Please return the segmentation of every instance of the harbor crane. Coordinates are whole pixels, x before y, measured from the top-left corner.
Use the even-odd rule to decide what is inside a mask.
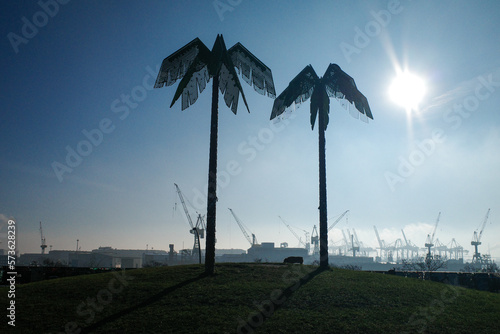
[[[380,254],[380,258],[381,260],[384,256],[384,252],[385,252],[385,256],[388,257],[388,252],[387,248],[385,244],[385,241],[380,238],[378,231],[375,225],[373,227],[379,244]]]
[[[353,258],[354,257],[356,256],[356,252],[359,252],[360,248],[359,242],[358,242],[357,237],[355,241],[355,237],[353,233],[352,235],[349,229],[348,230],[347,228],[347,232],[351,242],[351,248],[348,250],[352,250],[353,254]],[[356,245],[355,247],[355,243],[356,241]]]
[[[449,245],[447,245],[447,250],[450,254],[450,259],[458,260],[461,259],[463,260],[463,257],[464,253],[468,253],[468,251],[463,249],[463,248],[453,237]]]
[[[370,247],[365,247],[363,243],[360,241],[354,228],[353,227],[353,232],[354,238],[356,242],[359,247],[359,251],[364,255],[369,255],[370,253],[371,252],[376,251],[376,250]]]
[[[478,251],[478,246],[481,245],[481,238],[489,216],[490,210],[491,209],[488,209],[485,217],[482,224],[480,232],[478,233],[477,229],[474,231],[473,238],[470,244],[474,246],[473,262],[482,262],[482,257],[480,253]]]
[[[41,246],[40,244],[41,249],[41,253],[42,255],[45,254],[45,249],[47,248],[46,241],[46,240],[43,234],[42,223],[43,222],[40,222],[39,227],[41,238]]]
[[[381,250],[385,248],[385,244],[384,240],[381,240],[377,229],[375,225],[374,224],[374,229],[379,245],[379,246]]]
[[[401,229],[402,234],[405,242],[405,245],[403,247],[405,251],[406,249],[406,258],[409,258],[409,254],[408,254],[411,247],[411,246],[408,240],[407,239],[403,229]],[[413,256],[413,250],[412,252],[412,258]]]
[[[407,239],[403,229],[401,229],[405,243],[406,254],[406,258],[410,258],[409,252],[411,252],[411,258],[414,258],[414,254],[416,251],[417,257],[418,255],[419,247],[412,243],[411,240]]]
[[[407,239],[403,229],[401,229],[401,231],[403,235],[405,242],[405,243],[408,247],[410,245]]]
[[[319,256],[319,236],[318,232],[317,227],[318,226],[314,225],[311,235],[311,245],[312,243],[314,247],[313,250],[313,255],[317,256],[318,254]]]
[[[298,240],[301,246],[302,245],[303,245],[307,251],[308,255],[310,251],[310,244],[307,240],[308,240],[308,232],[304,230],[302,230],[306,233],[306,242],[303,242],[302,240],[292,228],[289,224],[287,224],[281,216],[278,216],[283,223]]]
[[[439,212],[434,228],[432,235],[428,234],[427,237],[425,244],[425,247],[428,249],[427,258],[431,258],[431,249],[434,245],[434,238],[435,234],[440,218],[441,212]]]
[[[250,243],[251,247],[258,246],[257,238],[256,238],[255,234],[254,234],[250,232],[252,236],[252,238],[250,238],[250,237],[246,230],[248,229],[241,221],[236,215],[231,208],[228,208],[235,219],[237,223],[244,235],[248,242]]]
[[[194,235],[194,243],[193,248],[192,255],[198,254],[200,265],[202,260],[200,244],[200,238],[204,238],[205,226],[203,218],[201,214],[198,214],[198,218],[196,223],[194,225],[190,215],[185,202],[184,197],[178,185],[174,183],[175,187],[176,187],[177,193],[181,202],[189,224],[191,228],[190,233]]]

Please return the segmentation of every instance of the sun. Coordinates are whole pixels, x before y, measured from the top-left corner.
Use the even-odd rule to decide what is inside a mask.
[[[389,89],[389,94],[392,100],[397,104],[405,108],[407,111],[418,108],[419,103],[421,102],[426,92],[426,85],[424,81],[419,77],[413,74],[408,71],[404,71],[399,73],[393,81]]]

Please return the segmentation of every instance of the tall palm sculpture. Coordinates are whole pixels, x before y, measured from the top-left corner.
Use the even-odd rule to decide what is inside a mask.
[[[336,64],[330,64],[322,78],[319,78],[311,65],[306,66],[290,83],[288,87],[278,96],[274,102],[271,117],[273,119],[281,114],[294,103],[298,104],[311,98],[310,107],[310,123],[313,130],[317,115],[319,119],[318,125],[319,141],[319,198],[320,226],[320,266],[324,268],[328,267],[328,258],[327,203],[326,178],[325,133],[329,120],[329,97],[334,97],[343,103],[344,107],[354,108],[352,115],[356,117],[362,116],[364,119],[373,118],[367,99],[357,88],[353,79],[348,75]]]
[[[249,112],[248,105],[235,69],[236,66],[243,79],[249,84],[253,85],[254,89],[261,94],[274,98],[276,96],[271,70],[238,42],[227,51],[222,35],[218,35],[211,51],[197,38],[163,60],[154,88],[159,88],[171,85],[179,79],[181,79],[170,107],[172,107],[182,94],[182,111],[197,101],[198,96],[205,88],[209,80],[213,77],[209,164],[207,210],[207,226],[205,264],[205,272],[213,275],[215,259],[215,244],[217,169],[218,111],[219,88],[226,104],[236,115],[240,91],[246,107]]]

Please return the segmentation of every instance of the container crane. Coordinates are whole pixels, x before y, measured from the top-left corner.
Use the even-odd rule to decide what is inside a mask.
[[[428,249],[427,258],[431,258],[431,247],[435,246],[434,245],[434,238],[435,234],[440,218],[441,212],[439,212],[432,235],[428,234],[427,237],[425,244],[425,247]]]
[[[474,254],[473,257],[473,262],[481,262],[482,260],[481,254],[478,251],[478,246],[481,245],[481,238],[489,216],[490,210],[491,209],[488,209],[485,217],[482,224],[480,232],[474,231],[473,238],[471,242],[471,243],[475,248]]]
[[[357,234],[354,228],[353,227],[353,232],[354,238],[356,242],[359,247],[359,251],[362,252],[363,255],[369,255],[370,253],[371,252],[376,250],[370,247],[365,247],[363,243],[359,241]]]
[[[405,248],[407,252],[406,257],[409,258],[410,258],[409,253],[411,250],[411,258],[414,258],[414,253],[416,252],[418,257],[418,255],[419,247],[412,243],[411,240],[409,240],[407,239],[403,229],[401,229],[404,239],[406,245]]]
[[[379,246],[381,250],[385,248],[385,244],[383,240],[381,240],[377,229],[375,225],[374,227],[373,225],[375,233],[379,244]]]
[[[251,239],[250,237],[246,230],[247,229],[245,226],[236,215],[231,208],[228,208],[235,219],[237,223],[244,235],[248,242],[250,243],[251,247],[258,246],[257,240],[255,236],[255,234],[251,233],[252,237]]]
[[[385,256],[388,262],[392,262],[393,258],[392,253],[392,249],[387,245],[386,245],[385,241],[380,238],[378,231],[376,227],[377,226],[373,226],[379,244],[380,254],[381,261],[384,256],[384,252],[385,254]]]
[[[406,258],[409,258],[409,251],[411,247],[411,246],[408,240],[407,239],[403,229],[401,229],[402,234],[405,242],[405,245],[403,247],[404,250],[406,250]],[[412,258],[413,256],[413,250],[412,252]]]
[[[356,232],[354,228],[352,229],[354,237],[354,238],[356,242],[356,244],[360,246],[361,247],[362,247],[362,243],[359,240]]]
[[[453,237],[449,245],[447,245],[447,250],[450,254],[450,259],[458,260],[461,259],[463,260],[463,254],[468,252],[466,249],[465,252],[463,248],[455,239]]]
[[[403,229],[401,229],[402,234],[404,238],[405,243],[408,247],[410,245],[407,239]]]
[[[174,183],[175,187],[176,187],[177,193],[181,202],[189,224],[191,228],[190,233],[194,235],[194,242],[192,254],[198,254],[200,265],[202,260],[201,253],[200,242],[200,238],[204,238],[204,232],[205,230],[203,218],[199,213],[196,225],[194,225],[190,216],[182,193],[178,185]]]
[[[46,241],[46,240],[43,234],[42,226],[42,222],[40,222],[39,227],[41,238],[41,243],[40,248],[41,246],[41,254],[45,254],[45,249],[47,248]]]

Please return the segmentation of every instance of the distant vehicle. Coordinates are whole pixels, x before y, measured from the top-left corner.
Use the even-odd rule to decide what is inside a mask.
[[[293,263],[303,264],[303,257],[298,257],[292,256],[284,259],[283,263],[288,263],[295,264]]]

